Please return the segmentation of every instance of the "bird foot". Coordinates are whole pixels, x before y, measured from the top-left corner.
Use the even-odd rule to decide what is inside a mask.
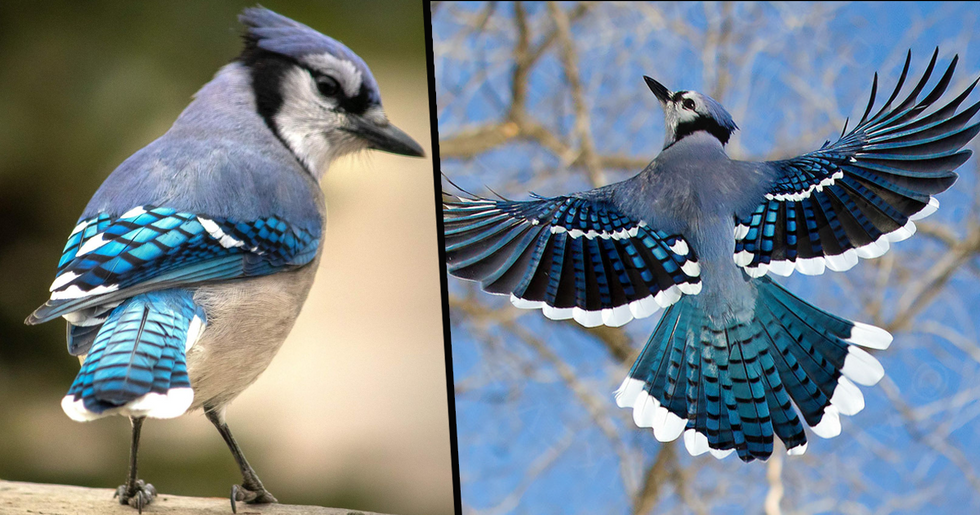
[[[236,501],[244,502],[250,504],[278,503],[277,499],[270,493],[261,486],[250,488],[238,485],[233,485],[230,497],[231,505],[233,513],[237,513]]]
[[[137,509],[140,514],[142,513],[142,508],[150,504],[157,495],[155,487],[151,484],[146,483],[142,480],[136,480],[132,485],[123,485],[117,488],[114,498],[118,496],[120,504],[125,505],[129,505]]]

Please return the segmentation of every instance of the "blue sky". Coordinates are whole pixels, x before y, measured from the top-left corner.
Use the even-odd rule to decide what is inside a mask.
[[[882,385],[863,389],[869,407],[855,417],[845,417],[843,435],[829,441],[813,437],[807,455],[784,462],[784,509],[818,512],[918,511],[933,504],[940,513],[980,508],[975,477],[980,445],[979,363],[971,356],[980,334],[977,259],[972,256],[931,303],[899,332],[890,350],[877,354],[888,374]],[[907,92],[938,45],[940,73],[955,53],[961,57],[951,90],[954,95],[980,74],[980,39],[974,36],[977,14],[972,5],[919,3],[817,6],[793,4],[735,6],[727,16],[736,32],[753,23],[757,29],[731,42],[738,53],[769,44],[751,66],[731,69],[732,82],[720,98],[741,128],[729,150],[741,158],[787,157],[813,149],[838,136],[845,117],[859,119],[868,100],[873,72],[879,72],[879,106],[894,86],[908,49],[914,53]],[[508,513],[624,513],[630,510],[617,450],[625,449],[648,466],[660,447],[650,434],[633,428],[627,412],[611,415],[619,441],[600,431],[555,366],[507,332],[476,321],[454,310],[453,350],[464,505],[477,511]],[[677,19],[695,34],[714,23],[697,4],[641,10],[629,6],[599,7],[572,25],[584,95],[588,99],[592,133],[598,152],[650,160],[663,144],[663,118],[656,100],[643,85],[642,75],[652,75],[672,89],[712,90],[717,83],[703,59],[704,40],[680,34]],[[440,137],[444,140],[471,128],[503,118],[509,99],[514,8],[500,3],[480,32],[462,30],[486,5],[441,5],[433,16]],[[841,316],[867,321],[870,312],[890,323],[912,282],[944,256],[944,246],[921,234],[899,245],[880,263],[862,263],[845,274],[804,277],[797,274],[781,282],[811,302]],[[469,159],[443,158],[443,173],[468,191],[488,195],[487,187],[510,198],[523,198],[529,189],[548,196],[590,188],[587,175],[534,143],[516,140]],[[521,312],[517,324],[537,337],[614,410],[612,393],[626,372],[592,336],[567,322],[548,321],[537,312]],[[678,459],[691,473],[691,492],[712,498],[711,508],[725,512],[759,511],[766,491],[765,466],[691,457],[679,446]],[[528,111],[547,127],[571,142],[573,115],[558,53],[551,49],[531,71],[528,83]],[[928,221],[961,237],[977,218],[972,199],[977,182],[975,158],[959,169],[961,180],[939,198],[943,207]],[[455,296],[473,295],[492,310],[515,311],[504,298],[488,296],[453,278],[449,290]],[[533,47],[550,26],[544,5],[527,5]],[[658,315],[626,325],[633,348],[638,349],[654,328]],[[692,509],[670,486],[657,512]],[[609,181],[624,179],[640,170],[607,170]],[[718,484],[731,485],[720,494],[711,488]],[[910,423],[904,406],[919,418]],[[658,28],[654,9],[666,22]],[[823,8],[821,17],[806,17]]]

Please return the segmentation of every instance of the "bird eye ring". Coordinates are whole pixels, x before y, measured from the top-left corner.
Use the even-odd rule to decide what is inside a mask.
[[[696,106],[695,102],[692,99],[686,98],[683,100],[682,107],[688,110],[694,111]]]
[[[334,78],[327,76],[320,76],[316,78],[317,87],[321,95],[329,97],[336,96],[340,90],[340,85]]]

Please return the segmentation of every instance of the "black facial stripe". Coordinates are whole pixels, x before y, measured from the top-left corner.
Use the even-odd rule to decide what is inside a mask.
[[[684,137],[698,131],[706,131],[713,135],[724,145],[729,141],[732,131],[718,124],[714,119],[703,116],[699,116],[693,120],[682,122],[678,124],[675,138],[675,142],[680,140]]]
[[[274,115],[279,111],[283,103],[283,99],[279,86],[287,73],[296,63],[292,60],[278,54],[259,49],[250,38],[246,38],[246,47],[238,60],[249,68],[257,111],[273,133],[283,144],[286,148],[290,148],[282,138],[273,119]]]
[[[684,94],[688,93],[688,91],[680,91],[676,92],[672,95],[671,100],[673,102],[677,102],[682,99]]]
[[[314,76],[321,74],[290,57],[258,48],[256,39],[246,34],[244,50],[237,60],[249,68],[252,88],[256,99],[256,108],[258,113],[277,139],[282,143],[306,170],[306,164],[293,150],[280,133],[274,119],[283,104],[281,85],[289,71],[297,66],[305,69]],[[335,99],[338,103],[336,110],[361,115],[372,105],[369,92],[363,84],[356,97],[347,97],[341,92]]]
[[[282,105],[282,97],[279,87],[287,71],[295,65],[308,71],[314,78],[323,74],[290,57],[259,48],[253,37],[245,36],[246,43],[245,48],[238,60],[250,68],[253,88],[257,99],[259,112],[272,128],[272,118]],[[342,90],[335,98],[339,109],[352,114],[363,115],[372,105],[370,93],[363,83],[356,96],[348,97]]]
[[[332,97],[337,101],[339,109],[352,114],[363,115],[366,110],[371,107],[371,103],[368,90],[362,84],[356,96],[351,97],[347,96],[343,88],[340,89],[339,94]],[[304,65],[298,64],[312,74],[314,78],[325,75],[323,73]]]

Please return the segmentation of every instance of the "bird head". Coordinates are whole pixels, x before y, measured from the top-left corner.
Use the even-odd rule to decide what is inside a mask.
[[[738,129],[731,116],[720,103],[708,96],[694,91],[683,91],[673,92],[652,78],[644,76],[645,81],[650,89],[659,100],[665,112],[665,120],[666,132],[664,148],[667,148],[683,138],[698,131],[704,131],[714,136],[724,145],[728,142],[732,133]]]
[[[304,25],[264,8],[256,7],[244,10],[238,19],[246,26],[244,50],[238,60],[249,68],[258,112],[269,127],[312,173],[321,173],[333,159],[342,155],[366,149],[373,149],[409,156],[424,156],[423,150],[417,142],[390,123],[382,107],[378,85],[365,62],[343,44]]]

